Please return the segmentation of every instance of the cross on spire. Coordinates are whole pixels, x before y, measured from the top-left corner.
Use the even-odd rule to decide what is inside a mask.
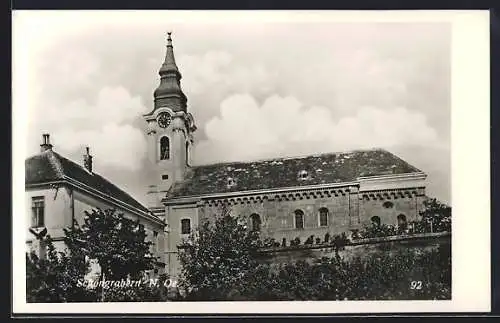
[[[171,37],[172,31],[168,31],[167,34],[167,46],[172,46],[172,39]]]

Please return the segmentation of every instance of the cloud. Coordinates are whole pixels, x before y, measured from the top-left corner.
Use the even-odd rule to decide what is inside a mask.
[[[67,151],[74,155],[83,154],[83,147],[87,146],[91,146],[91,153],[94,157],[94,161],[97,171],[104,166],[112,166],[123,169],[130,170],[139,170],[142,165],[142,158],[146,152],[146,142],[141,130],[135,128],[130,125],[119,125],[112,123],[105,125],[98,129],[77,131],[68,128],[53,130],[54,138],[53,142],[60,150]]]
[[[99,82],[101,75],[102,67],[99,60],[91,53],[83,49],[70,47],[63,48],[57,47],[46,50],[42,50],[39,54],[40,58],[32,58],[33,69],[35,70],[33,82],[33,89],[38,90],[39,97],[55,101],[64,100],[81,95],[87,92],[95,91],[99,86]]]
[[[195,150],[195,163],[202,163],[235,160],[249,160],[259,158],[300,155],[330,151],[337,151],[378,147],[385,148],[401,145],[434,146],[438,141],[438,136],[435,130],[431,128],[423,114],[403,108],[382,109],[367,106],[359,108],[352,116],[342,117],[337,120],[329,108],[318,106],[307,107],[294,97],[269,96],[260,107],[256,100],[249,94],[231,95],[220,104],[220,117],[214,117],[206,123],[205,129],[208,139],[200,141]]]
[[[82,99],[77,99],[67,103],[62,107],[55,107],[44,112],[46,122],[53,124],[57,124],[59,120],[64,119],[65,122],[73,122],[80,127],[98,127],[110,123],[120,124],[134,119],[146,112],[146,108],[142,103],[140,97],[132,97],[126,89],[122,87],[111,88],[107,87],[100,90],[97,94],[97,98],[92,102]]]
[[[272,83],[271,79],[274,75],[266,69],[261,64],[250,64],[237,61],[230,53],[223,51],[209,51],[201,55],[183,55],[179,57],[178,62],[179,67],[184,75],[183,82],[188,92],[194,94],[223,89],[226,91],[237,89],[241,91],[264,91],[268,90],[268,84]]]
[[[55,149],[79,160],[83,151],[83,146],[90,146],[92,153],[95,157],[96,163],[106,166],[111,166],[128,170],[138,170],[146,151],[146,144],[142,130],[132,126],[131,122],[147,110],[139,97],[134,97],[123,87],[112,88],[106,87],[98,91],[96,99],[91,102],[80,98],[69,102],[50,105],[43,109],[41,117],[30,132],[33,135],[29,138],[32,153],[39,142],[41,133],[50,133]]]
[[[222,24],[180,24],[174,28],[174,49],[179,68],[183,76],[182,87],[188,97],[188,109],[194,116],[197,125],[195,159],[197,163],[315,153],[377,146],[406,145],[449,145],[450,127],[449,77],[450,31],[448,24],[312,23],[244,24],[229,30]],[[132,179],[134,175],[147,173],[147,169],[135,170],[144,156],[145,123],[140,114],[152,110],[153,92],[158,84],[158,72],[165,53],[164,24],[142,24],[139,29],[127,22],[109,24],[109,16],[103,25],[99,23],[73,30],[60,29],[60,23],[42,38],[23,33],[18,59],[25,72],[13,70],[13,79],[19,79],[16,92],[28,98],[27,105],[13,107],[15,112],[28,107],[28,143],[30,154],[38,152],[42,132],[49,132],[56,150],[77,161],[81,160],[84,145],[89,144],[96,160],[96,169],[125,187],[133,187],[137,193],[148,186],[142,175]],[[408,154],[401,156],[411,162],[414,155],[434,165],[438,155],[421,153],[408,148]],[[33,24],[31,31],[39,30],[43,24]],[[140,46],[129,46],[134,39],[140,41]],[[448,173],[450,169],[440,165],[441,169]],[[101,33],[103,27],[109,32]]]

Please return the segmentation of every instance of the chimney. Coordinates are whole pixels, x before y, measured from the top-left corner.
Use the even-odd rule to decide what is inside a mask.
[[[92,172],[92,157],[89,152],[89,147],[86,147],[86,153],[87,154],[83,155],[84,159],[84,166],[91,174]]]
[[[48,150],[52,150],[52,144],[51,146],[50,141],[49,134],[43,134],[43,141],[41,145],[40,144],[41,149],[41,152],[44,152]]]

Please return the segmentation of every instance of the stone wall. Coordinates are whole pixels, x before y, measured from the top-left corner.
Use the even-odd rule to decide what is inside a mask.
[[[339,255],[343,258],[347,260],[358,257],[364,258],[376,254],[391,254],[401,250],[411,248],[419,251],[432,250],[440,246],[451,247],[451,233],[445,232],[440,233],[433,233],[417,234],[410,236],[399,236],[379,238],[367,239],[360,240],[346,245],[344,249],[339,251]],[[331,246],[302,246],[283,248],[271,248],[264,250],[261,256],[262,262],[275,264],[280,263],[292,263],[301,260],[311,262],[322,257],[331,257],[335,256],[335,249]]]
[[[395,190],[388,190],[386,194],[367,192],[360,193],[354,186],[347,190],[338,190],[334,194],[311,197],[297,197],[282,199],[255,199],[229,205],[231,213],[235,215],[240,215],[247,219],[248,226],[251,226],[250,216],[255,213],[259,215],[261,220],[261,238],[272,238],[281,243],[284,237],[288,246],[294,238],[300,237],[302,244],[311,234],[323,241],[326,233],[332,236],[371,225],[371,216],[378,216],[383,224],[397,225],[397,218],[399,214],[404,214],[407,221],[416,220],[421,207],[422,201],[418,194],[407,191],[405,195]],[[221,214],[221,204],[216,201],[207,201],[201,208],[200,216],[209,219]],[[319,208],[328,208],[328,226],[322,227],[319,223]],[[304,229],[295,228],[295,210],[301,210],[304,214]],[[390,202],[391,207],[384,207],[384,202]]]

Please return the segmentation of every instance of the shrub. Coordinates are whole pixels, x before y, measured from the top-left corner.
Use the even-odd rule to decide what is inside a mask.
[[[308,237],[304,243],[304,245],[309,245],[313,244],[314,240],[314,235],[312,235]]]
[[[373,255],[366,258],[355,258],[350,261],[345,261],[340,256],[330,257],[324,257],[311,264],[301,260],[291,264],[282,264],[275,267],[260,265],[251,277],[259,277],[252,279],[251,287],[244,289],[246,294],[240,294],[239,300],[413,300],[451,299],[451,255],[448,248],[442,246],[438,249],[420,253],[410,249],[402,250],[391,255],[387,253]],[[412,288],[412,281],[415,286],[421,286],[421,288]]]

